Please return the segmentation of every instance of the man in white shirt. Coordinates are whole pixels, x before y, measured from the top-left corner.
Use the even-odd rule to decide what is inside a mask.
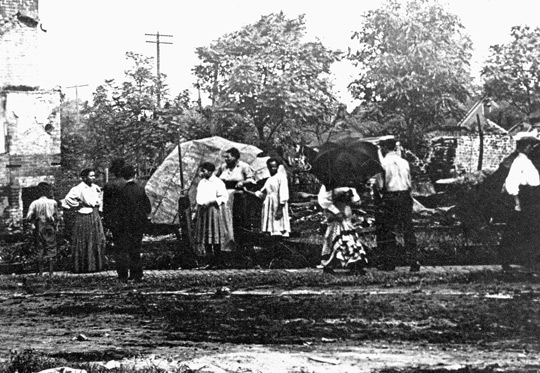
[[[513,161],[505,181],[504,190],[513,198],[513,211],[508,214],[506,221],[506,225],[501,242],[499,255],[504,271],[510,270],[510,264],[515,258],[526,264],[530,264],[539,260],[535,249],[539,236],[540,226],[537,222],[540,209],[540,175],[530,158],[532,151],[540,142],[536,137],[529,136],[518,139],[516,143],[516,149],[517,155]]]
[[[515,207],[515,211],[522,211],[521,201],[519,197],[520,189],[525,189],[522,187],[536,187],[540,185],[540,178],[539,173],[529,158],[529,156],[533,148],[539,141],[535,138],[529,138],[525,137],[517,141],[516,149],[518,153],[511,166],[507,177],[505,181],[505,188],[508,194],[514,197]]]
[[[411,272],[419,272],[420,265],[417,259],[416,240],[412,222],[413,200],[411,195],[412,185],[409,163],[398,154],[397,143],[395,139],[386,139],[380,142],[381,152],[381,163],[385,173],[378,174],[376,185],[380,200],[379,213],[376,218],[377,230],[377,245],[382,261],[379,268],[385,270],[393,270],[395,266],[404,260],[409,263]],[[402,234],[403,238],[404,252],[398,249],[396,233]]]

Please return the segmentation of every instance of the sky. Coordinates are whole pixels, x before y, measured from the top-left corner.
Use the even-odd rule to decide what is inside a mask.
[[[171,94],[175,95],[185,89],[191,89],[195,80],[191,71],[198,61],[195,51],[197,47],[208,46],[220,37],[259,20],[261,16],[282,11],[290,18],[305,14],[307,40],[319,39],[327,48],[345,50],[352,44],[351,38],[352,32],[361,28],[361,15],[368,10],[380,7],[382,0],[204,0],[187,1],[183,0],[39,0],[40,21],[45,32],[40,33],[40,87],[47,89],[59,86],[69,99],[79,98],[85,100],[91,99],[96,86],[111,78],[122,81],[124,72],[129,66],[125,57],[126,52],[130,51],[156,58],[156,44],[146,42],[155,40],[155,36],[144,35],[160,33],[173,36],[160,39],[173,44],[161,44],[160,71],[166,74]],[[540,18],[537,11],[540,7],[534,0],[439,0],[449,10],[460,18],[474,45],[474,53],[471,63],[473,75],[478,77],[482,63],[489,54],[489,46],[508,42],[512,25],[540,26]],[[356,106],[346,89],[354,74],[354,69],[347,61],[335,65],[332,71],[336,94],[350,107]]]

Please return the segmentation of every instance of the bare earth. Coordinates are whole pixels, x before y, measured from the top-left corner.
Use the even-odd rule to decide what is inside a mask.
[[[19,288],[0,292],[0,358],[7,359],[11,350],[35,349],[69,361],[98,361],[111,367],[119,365],[157,366],[170,370],[180,367],[201,372],[368,372],[391,368],[395,369],[454,370],[462,368],[532,371],[540,370],[540,287],[536,275],[525,277],[502,277],[503,281],[488,284],[480,282],[409,287],[380,285],[360,286],[281,288],[271,286],[223,288],[189,288],[174,290],[161,290],[147,284],[121,286],[114,283],[114,274],[104,276],[104,285],[70,291],[55,288],[55,274],[44,289],[33,286],[34,276],[18,276]]]

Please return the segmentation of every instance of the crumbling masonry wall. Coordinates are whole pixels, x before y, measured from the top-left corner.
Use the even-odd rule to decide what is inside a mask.
[[[483,150],[483,156],[482,169],[496,169],[504,158],[514,151],[515,147],[515,141],[510,135],[490,134],[485,134],[483,141],[484,145]],[[454,161],[455,170],[458,175],[465,172],[473,172],[477,170],[480,151],[480,138],[477,134],[472,136],[461,136],[457,138],[457,144]]]
[[[448,136],[441,136],[431,140],[430,149],[430,153],[427,158],[428,160],[428,171],[432,181],[459,176],[465,173],[469,173],[477,171],[480,151],[480,139],[478,134],[472,135]],[[515,142],[511,136],[499,134],[488,134],[484,135],[484,149],[482,165],[482,169],[496,169],[504,158],[514,151],[515,147]]]
[[[38,0],[0,0],[0,16],[8,16],[20,12],[34,18],[38,18]]]
[[[35,186],[42,181],[54,184],[55,180],[59,176],[61,155],[60,100],[60,91],[1,91],[0,96],[0,122],[3,132],[4,148],[0,140],[0,228],[20,227],[23,217],[22,189]]]
[[[38,0],[0,0],[0,88],[21,86],[36,87],[39,76],[38,61],[38,33],[40,32],[38,24]]]
[[[60,130],[60,92],[39,90],[39,64],[38,51],[39,35],[42,31],[39,26],[39,17],[38,0],[0,0],[0,234],[10,233],[10,229],[17,229],[21,227],[24,213],[33,195],[32,191],[38,183],[44,181],[54,184],[60,173],[61,141]]]

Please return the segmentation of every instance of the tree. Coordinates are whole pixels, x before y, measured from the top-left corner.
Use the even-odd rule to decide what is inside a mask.
[[[160,164],[173,146],[175,146],[182,132],[182,115],[189,107],[188,92],[184,92],[171,101],[165,81],[165,74],[159,79],[153,74],[152,59],[138,54],[127,52],[126,57],[133,63],[133,67],[125,72],[126,80],[119,85],[113,80],[108,80],[97,88],[94,94],[92,105],[88,105],[84,110],[87,135],[86,141],[86,156],[93,165],[105,167],[110,159],[117,157],[124,157],[140,167],[143,173],[149,172]],[[157,97],[158,89],[161,101],[166,103],[161,107],[157,105]]]
[[[62,166],[64,170],[73,171],[77,174],[82,168],[86,167],[85,138],[88,138],[84,124],[84,118],[80,118],[80,108],[87,104],[73,100],[65,100],[65,97],[62,97],[61,108],[61,127],[62,131],[61,138]]]
[[[495,99],[507,102],[522,115],[523,120],[540,110],[540,28],[531,28],[527,26],[516,26],[511,29],[512,40],[507,44],[494,45],[490,47],[490,54],[482,70],[482,75],[485,81],[484,87],[486,94]]]
[[[369,11],[363,15],[364,22],[361,30],[353,34],[353,39],[359,42],[358,50],[351,50],[348,57],[359,69],[358,77],[348,85],[353,97],[363,100],[366,104],[375,106],[376,119],[380,123],[390,121],[399,121],[412,151],[416,152],[416,144],[426,129],[442,125],[449,116],[459,116],[463,113],[460,107],[468,99],[471,81],[469,63],[471,56],[472,44],[457,16],[448,12],[434,0],[412,0],[405,2],[394,0],[388,0],[378,9]]]
[[[333,95],[329,76],[331,64],[338,59],[340,53],[326,49],[320,42],[303,42],[305,31],[304,15],[294,19],[287,19],[283,13],[264,16],[254,24],[246,26],[240,30],[223,36],[209,46],[198,48],[197,53],[201,63],[194,68],[201,89],[209,94],[215,112],[224,117],[230,119],[235,115],[245,119],[234,118],[236,125],[243,127],[241,133],[253,133],[254,141],[264,149],[286,136],[299,136],[306,127],[331,115],[339,106]]]

